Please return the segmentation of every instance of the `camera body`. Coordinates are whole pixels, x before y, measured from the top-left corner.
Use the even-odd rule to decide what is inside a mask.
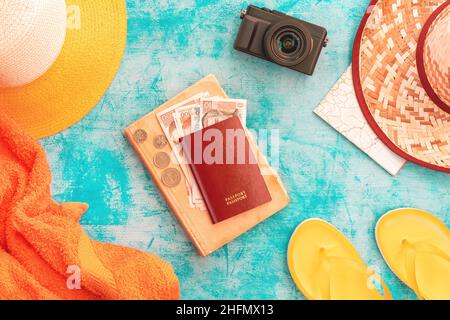
[[[236,50],[261,58],[309,75],[313,74],[315,68],[322,49],[328,42],[326,29],[321,27],[276,11],[251,5],[240,13],[242,21],[238,35],[234,45]]]

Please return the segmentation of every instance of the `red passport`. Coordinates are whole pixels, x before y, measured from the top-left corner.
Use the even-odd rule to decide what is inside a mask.
[[[205,203],[214,223],[218,223],[272,201],[271,196],[261,172],[239,117],[235,116],[180,139],[185,157],[190,167],[204,199]]]

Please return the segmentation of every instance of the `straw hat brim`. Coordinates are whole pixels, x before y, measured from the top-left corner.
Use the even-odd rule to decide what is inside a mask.
[[[372,0],[358,30],[353,51],[353,78],[356,95],[362,111],[371,127],[381,140],[397,154],[409,161],[434,170],[450,173],[450,115],[437,106],[428,96],[420,82],[417,70],[415,52],[421,29],[434,10],[445,1],[441,0]]]
[[[7,114],[17,122],[31,135],[36,138],[43,138],[57,133],[75,124],[92,110],[110,86],[121,63],[126,43],[127,26],[126,5],[124,0],[66,0],[68,11],[68,21],[66,37],[61,53],[53,65],[43,76],[31,83],[21,87],[0,89],[0,112]]]

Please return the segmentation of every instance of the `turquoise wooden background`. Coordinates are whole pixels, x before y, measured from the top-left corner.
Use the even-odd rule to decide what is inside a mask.
[[[173,265],[181,283],[183,299],[302,299],[301,295],[291,280],[286,266],[286,247],[291,234],[300,222],[311,217],[321,218],[333,223],[350,238],[366,262],[377,270],[392,289],[396,299],[414,298],[412,292],[399,282],[384,263],[376,247],[374,236],[375,223],[384,212],[399,207],[418,207],[435,213],[449,225],[450,221],[450,176],[408,164],[397,178],[393,178],[350,143],[314,115],[312,111],[350,63],[353,38],[360,20],[369,1],[339,0],[273,0],[252,2],[286,12],[326,27],[329,31],[330,44],[321,56],[315,76],[308,77],[234,51],[232,45],[240,22],[238,13],[250,2],[235,0],[128,0],[128,45],[121,69],[110,89],[98,106],[80,123],[62,133],[43,141],[54,175],[53,192],[57,201],[82,201],[90,204],[90,209],[81,222],[91,236],[99,240],[130,246],[159,254]],[[207,258],[200,257],[161,197],[157,189],[122,133],[124,128],[185,88],[209,73],[215,73],[230,96],[247,98],[249,102],[249,128],[279,129],[281,138],[280,172],[293,202],[289,207]]]

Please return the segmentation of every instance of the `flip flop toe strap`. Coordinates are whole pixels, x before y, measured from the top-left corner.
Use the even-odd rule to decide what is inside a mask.
[[[412,243],[406,240],[402,241],[402,250],[405,255],[405,266],[406,276],[408,280],[408,284],[418,297],[418,298],[422,300],[426,300],[425,296],[421,292],[419,284],[417,280],[416,271],[416,262],[418,253],[431,254],[439,257],[450,263],[450,257],[444,252],[435,246],[431,244],[424,242],[420,242]]]
[[[367,290],[375,290],[383,300],[393,300],[389,289],[385,283],[377,273],[362,263],[349,258],[322,255],[317,271],[320,276],[317,279],[317,286],[323,300],[332,300],[341,299],[341,297],[336,297],[332,290],[333,284],[332,271],[342,267],[343,266],[352,272],[356,272],[360,274],[364,280],[366,279]],[[374,285],[375,280],[380,283],[383,290],[383,295]],[[340,263],[340,267],[337,267]]]

